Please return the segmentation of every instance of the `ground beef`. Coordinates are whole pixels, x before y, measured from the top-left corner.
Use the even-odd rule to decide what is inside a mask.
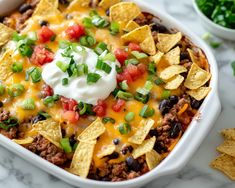
[[[147,25],[151,24],[154,17],[152,14],[143,12],[143,13],[138,16],[134,21],[140,25],[143,26],[143,25]]]
[[[65,153],[59,148],[43,137],[43,136],[40,135],[36,137],[35,138],[32,144],[25,145],[25,148],[29,149],[29,150],[43,158],[52,163],[56,165],[61,166],[67,161],[67,157]]]

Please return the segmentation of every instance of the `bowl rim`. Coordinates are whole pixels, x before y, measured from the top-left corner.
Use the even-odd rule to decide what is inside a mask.
[[[215,28],[225,31],[223,32],[227,32],[234,33],[235,35],[235,29],[228,28],[220,25],[214,22],[205,15],[199,8],[196,1],[198,0],[192,0],[193,2],[193,6],[199,16],[208,23],[210,23],[213,27],[217,27]]]
[[[19,155],[40,168],[69,183],[75,185],[82,187],[92,187],[107,188],[111,187],[115,188],[128,187],[133,187],[140,186],[153,180],[154,178],[169,174],[175,173],[183,167],[193,154],[207,134],[208,133],[220,111],[220,104],[218,96],[218,70],[215,58],[210,49],[202,40],[186,27],[182,24],[166,13],[160,9],[151,6],[145,2],[141,0],[130,0],[140,6],[142,10],[145,10],[149,12],[170,23],[171,27],[177,27],[185,35],[190,38],[193,43],[197,46],[200,46],[203,50],[207,57],[211,68],[211,72],[212,76],[210,84],[212,90],[203,103],[199,111],[203,114],[209,114],[208,119],[204,119],[199,123],[204,125],[201,129],[205,130],[197,134],[198,138],[194,142],[192,147],[188,147],[183,157],[176,160],[173,156],[181,153],[187,143],[186,141],[190,140],[192,136],[191,135],[194,130],[197,130],[199,122],[195,119],[191,122],[189,127],[175,147],[166,158],[161,162],[159,166],[145,174],[133,179],[119,182],[106,182],[82,178],[78,176],[72,174],[56,166],[45,160],[19,145],[11,141],[7,138],[0,134],[0,144]],[[173,163],[171,167],[168,165],[173,162],[178,161],[178,163]],[[210,112],[207,111],[210,107]],[[160,169],[164,169],[161,172]]]

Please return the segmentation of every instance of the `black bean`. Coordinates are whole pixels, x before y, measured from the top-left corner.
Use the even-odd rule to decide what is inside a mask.
[[[193,98],[191,98],[191,107],[194,109],[199,109],[200,105],[201,107],[202,101],[199,101]]]
[[[121,149],[121,153],[124,155],[125,155],[129,152],[130,153],[132,153],[133,149],[133,147],[129,145],[130,146],[125,146]]]
[[[167,32],[167,28],[164,26],[160,24],[156,23],[152,24],[151,27],[152,31],[154,31],[158,32],[163,33]]]
[[[177,122],[174,122],[170,131],[170,137],[173,138],[177,138],[177,136],[178,138],[180,131],[181,133],[182,127],[181,123]]]
[[[159,109],[162,115],[164,115],[169,112],[172,106],[171,105],[170,101],[165,99],[161,101],[159,105]]]
[[[174,96],[170,96],[169,99],[172,106],[173,106],[173,105],[178,103],[178,96],[172,95]]]
[[[0,101],[0,108],[4,106],[2,105],[4,105],[2,101]]]
[[[46,117],[40,114],[38,115],[33,118],[32,118],[31,122],[33,123],[31,124],[35,124],[40,121],[46,120]]]
[[[180,59],[181,61],[186,59],[190,59],[189,53],[186,51],[185,52],[181,52],[180,55]]]
[[[121,141],[117,138],[113,140],[113,144],[118,145],[120,142]]]
[[[48,21],[44,20],[40,20],[42,21],[39,21],[40,26],[42,27],[43,26],[47,26],[48,25]]]
[[[110,155],[107,157],[110,159],[117,159],[119,157],[119,153],[115,151],[116,152],[114,152]]]
[[[134,148],[130,145],[127,147],[127,150],[130,152],[128,153],[132,153],[132,152]]]
[[[159,154],[160,152],[160,154],[168,151],[168,148],[161,142],[157,141],[154,146],[154,150],[156,150]]]
[[[130,171],[131,170],[136,171],[136,172],[140,170],[141,166],[140,166],[139,162],[132,157],[127,157],[126,159],[126,163]]]
[[[21,14],[27,11],[27,10],[32,9],[32,8],[31,4],[27,3],[22,4],[19,8],[19,11]]]
[[[106,11],[106,15],[109,16],[110,14],[110,9],[107,9]]]
[[[69,143],[70,141],[71,146],[75,146],[73,145],[77,143],[77,141],[75,135],[71,136],[69,139]]]
[[[158,133],[156,129],[151,129],[153,130],[150,130],[149,134],[151,137],[156,136],[157,138],[158,134]]]

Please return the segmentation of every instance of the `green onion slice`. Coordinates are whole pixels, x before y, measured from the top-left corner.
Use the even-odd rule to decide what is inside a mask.
[[[11,70],[15,73],[22,72],[23,70],[23,64],[19,62],[16,62],[12,64]]]
[[[116,96],[116,97],[121,98],[119,99],[129,100],[133,99],[133,95],[131,93],[122,91],[121,90],[119,91],[118,92]]]
[[[113,124],[115,124],[116,121],[114,121],[116,120],[110,117],[104,117],[102,120],[103,123],[105,124],[109,122]]]
[[[24,86],[21,84],[15,84],[11,85],[8,89],[8,94],[12,97],[16,97],[22,95],[25,90]]]
[[[120,133],[120,134],[125,135],[130,133],[131,131],[131,126],[127,123],[121,123],[118,127],[118,129]]]
[[[102,70],[108,74],[111,72],[112,68],[112,67],[100,59],[98,59],[96,66],[97,69]]]
[[[129,87],[126,80],[123,81],[119,83],[119,84],[122,90],[126,91],[130,88]]]
[[[87,78],[87,83],[90,84],[96,83],[101,77],[99,74],[95,73],[88,73]]]
[[[132,121],[134,119],[135,115],[135,113],[133,112],[128,112],[125,117],[125,120],[128,122]]]
[[[131,54],[139,60],[139,59],[143,59],[148,57],[148,55],[147,54],[136,51],[132,51]]]
[[[141,117],[146,118],[150,117],[154,115],[155,111],[152,107],[151,109],[148,105],[145,105],[141,110],[139,114]]]
[[[22,108],[25,110],[34,110],[36,107],[34,100],[32,98],[28,98],[24,100],[22,104]]]
[[[73,151],[71,146],[70,143],[69,138],[63,138],[60,140],[60,144],[63,149],[65,152],[66,153],[71,153]]]

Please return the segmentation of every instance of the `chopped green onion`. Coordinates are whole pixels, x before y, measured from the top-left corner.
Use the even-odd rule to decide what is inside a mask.
[[[155,111],[152,107],[151,109],[148,105],[145,105],[141,110],[139,114],[141,117],[146,118],[150,117],[154,115]]]
[[[118,88],[115,88],[113,92],[112,93],[113,96],[116,97],[117,97],[117,93],[122,90]]]
[[[20,35],[13,37],[17,42],[17,48],[22,56],[25,56],[30,57],[32,55],[33,51],[33,45],[35,44],[35,40],[33,40],[29,38],[26,37],[28,36],[18,36]]]
[[[144,88],[139,88],[137,89],[137,93],[139,93],[143,95],[145,95],[149,94],[153,86],[153,85],[151,81],[146,81]]]
[[[41,81],[42,77],[41,76],[41,72],[39,68],[33,68],[31,72],[30,71],[30,76],[32,80],[33,83],[37,83]]]
[[[114,55],[115,54],[109,53],[107,54],[102,58],[104,61],[108,61],[113,62],[117,59],[116,58]]]
[[[13,63],[11,69],[14,73],[21,72],[22,72],[23,68],[23,64],[18,62],[14,62],[16,63]]]
[[[101,77],[99,74],[95,73],[88,73],[87,78],[87,83],[90,84],[96,83]]]
[[[235,77],[235,62],[234,60],[231,64],[231,66],[233,70],[233,74]]]
[[[82,76],[83,75],[88,74],[88,65],[84,63],[80,64],[78,64],[77,67],[78,72],[78,76]]]
[[[26,35],[28,35],[28,38],[34,41],[36,41],[38,39],[37,36],[36,32],[30,32]]]
[[[126,91],[130,88],[129,87],[126,80],[125,80],[120,83],[119,84],[122,90]]]
[[[110,34],[115,35],[119,33],[120,32],[120,28],[118,23],[116,22],[112,22],[110,26]]]
[[[150,62],[152,63],[149,63],[148,69],[149,73],[154,74],[156,74],[156,64],[154,62]]]
[[[36,107],[34,100],[32,98],[28,98],[24,100],[22,104],[22,108],[25,110],[34,110]]]
[[[24,35],[21,35],[16,32],[13,32],[12,36],[12,40],[17,42],[26,38],[28,36]]]
[[[92,28],[93,26],[91,18],[87,17],[85,17],[82,22],[85,27],[88,28]]]
[[[0,96],[5,94],[5,87],[1,82],[0,85]]]
[[[108,26],[110,25],[108,24],[110,24],[108,20],[98,15],[94,15],[93,17],[92,15],[92,24],[99,28],[104,28]]]
[[[66,72],[69,67],[69,64],[61,62],[62,61],[57,61],[56,63],[57,67],[61,69],[61,71]]]
[[[128,122],[132,121],[134,119],[135,115],[135,113],[133,112],[128,112],[125,117],[125,120]]]
[[[131,64],[135,65],[139,64],[139,61],[135,58],[130,58],[132,59],[125,60],[125,65],[128,66],[126,65]]]
[[[94,51],[99,55],[101,55],[104,51],[108,50],[107,46],[108,45],[103,42],[101,42],[95,47]]]
[[[55,102],[59,100],[59,96],[57,95],[52,95],[54,96],[49,96],[44,99],[43,101],[44,105],[49,106],[47,107],[52,107],[53,106]]]
[[[169,90],[164,90],[161,96],[161,99],[168,99],[170,97],[171,93],[171,91]]]
[[[25,90],[24,86],[21,84],[15,84],[11,85],[8,89],[8,94],[12,97],[16,97],[22,95]]]
[[[120,91],[122,90],[118,91],[117,96],[118,98],[126,100],[129,100],[133,98],[133,95],[131,93],[122,91]]]
[[[59,41],[59,48],[61,49],[65,49],[71,46],[71,42],[63,40]]]
[[[97,69],[102,70],[108,74],[111,72],[112,68],[111,66],[104,62],[100,59],[98,59],[96,66]]]
[[[79,114],[82,115],[94,115],[94,112],[92,110],[92,105],[90,104],[88,104],[81,102],[78,104]]]
[[[164,84],[164,81],[160,78],[159,77],[153,82],[157,85],[161,85]]]
[[[70,144],[69,138],[63,138],[60,140],[60,144],[63,149],[65,152],[66,153],[71,153],[72,152],[72,148]]]
[[[148,57],[148,55],[147,54],[136,51],[132,51],[131,53],[133,56],[139,60],[139,59],[143,59]]]
[[[113,124],[115,124],[116,121],[112,118],[110,117],[104,117],[102,120],[103,123],[105,124],[109,122]]]
[[[118,73],[122,73],[123,71],[123,69],[117,65],[116,66],[116,72]]]
[[[62,85],[64,86],[68,85],[68,78],[63,78],[62,81]]]
[[[90,47],[94,45],[95,45],[96,41],[94,37],[90,36],[82,36],[80,39],[80,44],[84,46]]]
[[[135,100],[142,102],[144,104],[145,104],[149,101],[150,95],[151,94],[143,95],[140,93],[136,92],[134,96]]]
[[[17,126],[19,124],[18,119],[14,117],[10,117],[10,118],[2,122],[0,122],[0,128],[5,129],[3,130],[8,130],[13,127]]]
[[[39,111],[38,114],[39,115],[43,116],[45,119],[51,118],[51,117],[47,112],[43,111]]]
[[[98,13],[96,10],[91,10],[89,14],[90,17],[92,17],[99,14]]]
[[[129,134],[131,131],[131,126],[127,123],[121,123],[118,127],[118,129],[121,135],[122,133],[122,135]]]

